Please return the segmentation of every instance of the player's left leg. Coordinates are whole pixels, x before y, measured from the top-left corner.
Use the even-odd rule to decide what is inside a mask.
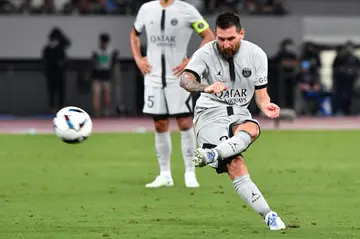
[[[108,79],[103,81],[104,97],[105,108],[104,113],[105,116],[110,116],[111,114],[111,84],[110,79]]]
[[[185,173],[184,178],[186,187],[199,187],[199,185],[196,178],[194,165],[193,160],[194,156],[194,152],[196,148],[196,143],[195,136],[192,123],[192,98],[190,93],[186,91],[182,88],[177,85],[175,86],[169,86],[165,88],[165,95],[170,115],[176,117],[181,136],[181,146],[183,158],[185,166]]]
[[[244,199],[255,211],[261,215],[271,230],[281,230],[285,229],[285,224],[277,214],[277,213],[271,210],[267,202],[262,194],[258,188],[255,184],[251,179],[248,171],[246,165],[242,156],[236,156],[227,166],[227,172],[231,179],[233,183],[233,187],[240,197]]]
[[[93,97],[92,95],[93,108],[94,116],[100,116],[100,103],[101,87],[101,83],[98,79],[94,79],[92,85]]]
[[[192,123],[192,117],[187,114],[182,116],[176,117],[181,136],[181,146],[183,158],[185,166],[185,183],[186,187],[192,188],[200,186],[196,178],[195,171],[195,167],[193,162],[194,152],[196,147],[196,143],[195,136]]]

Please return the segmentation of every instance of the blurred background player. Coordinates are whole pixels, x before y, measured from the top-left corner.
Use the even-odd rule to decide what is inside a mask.
[[[92,57],[93,69],[92,73],[93,83],[93,104],[94,116],[101,116],[101,99],[100,97],[103,90],[104,101],[105,105],[104,116],[109,116],[111,113],[111,82],[113,74],[113,70],[115,65],[118,52],[109,45],[110,41],[110,36],[106,33],[102,33],[99,37],[99,45],[97,49],[93,53]]]
[[[152,187],[173,186],[173,181],[170,166],[170,160],[172,148],[169,130],[169,117],[175,117],[181,133],[181,145],[183,157],[185,164],[185,183],[187,187],[199,187],[195,174],[194,166],[192,160],[196,144],[194,132],[192,126],[192,103],[191,94],[187,92],[179,86],[179,77],[189,60],[186,55],[187,48],[193,29],[203,38],[201,46],[214,39],[213,33],[211,31],[208,24],[195,7],[183,1],[171,0],[161,0],[159,1],[153,1],[143,4],[139,10],[130,36],[132,53],[138,67],[145,76],[144,104],[143,112],[152,115],[155,127],[155,146],[160,167],[160,174],[153,182],[146,185],[146,187]],[[140,52],[140,40],[139,36],[145,27],[147,34],[147,56],[143,57]]]

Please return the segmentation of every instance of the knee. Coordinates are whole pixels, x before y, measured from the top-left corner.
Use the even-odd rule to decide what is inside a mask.
[[[163,133],[168,131],[168,127],[169,123],[168,124],[168,119],[164,119],[160,120],[154,120],[155,129],[157,133]]]
[[[190,117],[179,117],[181,118],[177,118],[177,122],[178,126],[181,131],[187,130],[191,128],[192,128],[192,118]]]
[[[241,176],[248,174],[248,172],[244,159],[243,160],[242,156],[237,156],[236,158],[232,160],[230,164],[227,165],[228,173],[231,179],[234,179]]]
[[[240,125],[233,131],[235,132],[244,131],[249,134],[253,142],[260,134],[260,130],[259,125],[253,122],[247,122],[245,123]]]

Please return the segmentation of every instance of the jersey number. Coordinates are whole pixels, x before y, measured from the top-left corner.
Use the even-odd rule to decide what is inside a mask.
[[[154,100],[153,102],[154,96],[148,96],[148,100],[147,98],[148,103],[147,104],[149,108],[152,108],[154,105]]]
[[[228,139],[228,136],[223,136],[218,139],[221,141],[223,141]]]

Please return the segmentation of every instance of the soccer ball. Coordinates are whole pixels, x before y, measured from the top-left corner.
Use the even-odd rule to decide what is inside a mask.
[[[93,124],[90,116],[85,111],[80,108],[72,106],[67,107],[63,108],[57,112],[56,116],[53,121],[54,130],[57,136],[64,142],[69,144],[73,144],[80,143],[86,140],[92,132]]]

